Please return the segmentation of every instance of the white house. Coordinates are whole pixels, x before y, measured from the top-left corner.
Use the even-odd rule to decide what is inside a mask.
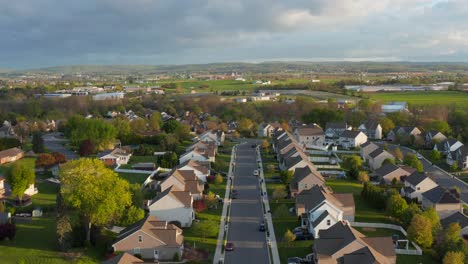
[[[369,159],[370,152],[371,153],[377,149],[379,148],[379,146],[370,141],[364,142],[366,143],[361,144],[360,149],[360,155],[364,162],[365,161]]]
[[[401,195],[410,199],[416,199],[420,202],[422,202],[422,193],[432,189],[438,186],[432,179],[430,179],[426,173],[415,172],[410,175],[404,179],[404,186],[401,190]]]
[[[347,123],[345,122],[327,122],[325,128],[325,136],[328,137],[332,138],[339,137],[343,132],[347,130],[351,130],[352,127],[347,125]]]
[[[359,131],[344,130],[339,137],[339,144],[344,148],[348,148],[346,149],[359,147],[359,146],[367,141],[367,137],[363,132]]]
[[[382,128],[380,124],[376,121],[368,121],[368,122],[361,124],[358,128],[358,130],[362,131],[369,139],[382,139]]]
[[[196,139],[201,141],[208,142],[215,142],[218,146],[222,144],[223,143],[225,139],[225,135],[224,132],[217,130],[218,131],[210,130],[212,131],[207,131],[198,136]]]
[[[195,174],[198,178],[200,180],[206,184],[207,178],[210,174],[210,163],[208,162],[201,162],[193,160],[189,160],[182,163],[178,166],[177,167],[178,170],[189,170],[194,171]]]
[[[383,162],[387,159],[395,159],[395,158],[392,154],[385,150],[381,147],[378,148],[369,154],[369,157],[368,162],[369,166],[372,170],[376,170],[382,166]]]
[[[181,227],[190,227],[194,218],[195,218],[193,207],[193,198],[189,191],[182,191],[173,186],[158,194],[153,200],[149,202],[148,207],[150,215],[155,216],[161,220],[169,222],[178,222]]]
[[[107,151],[99,153],[98,154],[97,156],[99,160],[103,161],[106,165],[118,165],[127,164],[132,154],[128,153],[124,150],[119,148],[115,148],[114,150]]]
[[[204,162],[214,162],[215,160],[215,153],[213,149],[205,149],[195,148],[185,153],[179,157],[179,163],[181,164],[189,160],[192,160]]]
[[[295,138],[301,146],[306,146],[304,147],[311,148],[316,147],[321,148],[324,146],[325,140],[325,134],[323,130],[323,129],[318,126],[313,125],[311,126],[307,126],[299,127],[294,130],[294,136]]]

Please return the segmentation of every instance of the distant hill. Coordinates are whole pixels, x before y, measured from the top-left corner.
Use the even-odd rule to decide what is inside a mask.
[[[23,74],[27,72],[32,73],[65,74],[72,74],[76,73],[89,74],[119,74],[126,75],[139,74],[143,75],[169,73],[225,73],[234,72],[247,73],[245,72],[256,73],[291,72],[320,72],[324,73],[331,72],[347,72],[351,73],[358,72],[380,73],[395,72],[416,72],[439,71],[462,72],[468,71],[468,62],[264,62],[262,63],[221,63],[199,64],[175,65],[80,65],[62,66],[16,71],[8,71],[8,73]]]

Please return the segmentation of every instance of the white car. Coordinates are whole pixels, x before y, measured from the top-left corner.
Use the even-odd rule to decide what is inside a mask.
[[[254,170],[253,173],[254,176],[258,176],[259,175],[259,171],[258,170]]]
[[[416,156],[418,159],[423,159],[423,156],[421,154],[417,153]]]

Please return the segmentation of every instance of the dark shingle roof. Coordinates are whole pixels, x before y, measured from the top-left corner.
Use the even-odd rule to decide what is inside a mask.
[[[343,257],[339,258],[338,261],[339,264],[374,264],[376,260],[375,258],[370,251],[368,247],[364,247],[348,254],[344,254]]]
[[[439,186],[436,187],[423,193],[422,194],[423,197],[429,200],[434,203],[444,204],[453,203],[459,203],[460,201],[460,194],[455,190],[449,190]]]
[[[385,148],[379,147],[378,148],[369,154],[369,156],[373,158],[377,157],[382,154],[386,152],[389,153],[383,149]],[[391,155],[390,152],[389,154]]]
[[[388,163],[386,164],[375,171],[376,174],[380,177],[382,177],[391,173],[400,168],[394,164]]]
[[[428,177],[425,172],[417,172],[417,171],[406,177],[405,181],[406,181],[413,185],[414,186],[418,185],[420,183]]]
[[[325,127],[327,128],[325,129],[346,129],[347,127],[347,126],[346,122],[327,122]]]
[[[457,212],[445,218],[440,221],[443,227],[446,228],[452,223],[459,223],[459,224],[462,229],[468,226],[468,217],[465,215],[459,212]]]
[[[322,212],[319,216],[313,223],[313,225],[314,227],[321,223],[329,214],[327,210],[326,210]]]
[[[296,196],[296,204],[303,204],[305,209],[308,211],[309,210],[314,208],[325,200],[327,199],[324,195],[320,186],[314,185],[311,189],[302,191],[301,193]]]
[[[345,130],[340,136],[340,137],[351,138],[355,138],[361,133],[363,132],[359,131],[355,131],[349,130]]]

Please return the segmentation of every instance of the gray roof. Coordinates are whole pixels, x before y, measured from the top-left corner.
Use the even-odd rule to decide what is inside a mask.
[[[394,156],[388,152],[382,147],[379,147],[368,155],[373,158],[374,158],[385,153],[387,153],[392,156]]]
[[[296,204],[303,204],[305,209],[308,211],[309,210],[314,208],[325,200],[326,200],[326,198],[322,192],[322,187],[318,186],[319,185],[314,185],[311,189],[305,190],[300,193],[296,196]]]
[[[416,171],[408,176],[405,180],[414,186],[418,185],[420,183],[428,177],[425,172],[418,172]]]
[[[468,226],[468,217],[465,215],[459,212],[457,212],[441,220],[440,221],[443,227],[446,228],[452,223],[459,223],[459,224],[462,229]]]
[[[295,185],[296,184],[309,176],[319,178],[323,180],[323,179],[319,173],[318,172],[316,173],[320,175],[317,175],[313,172],[309,166],[307,166],[300,168],[296,168],[294,172],[294,176],[291,182],[291,184]]]
[[[325,127],[327,128],[325,129],[346,129],[347,127],[347,123],[345,122],[327,122]]]
[[[289,169],[290,168],[297,164],[304,159],[302,157],[301,155],[298,155],[294,157],[288,157],[284,159],[284,161],[285,167]]]
[[[393,164],[389,163],[386,164],[375,171],[375,172],[380,178],[389,174],[399,169],[399,167]]]
[[[436,187],[423,193],[422,194],[423,197],[434,203],[444,204],[459,203],[460,203],[460,195],[455,189],[449,190],[439,186]]]
[[[352,242],[356,239],[354,235],[349,226],[340,221],[334,225],[327,229],[321,230],[319,232],[319,238],[315,242],[315,247],[317,254],[332,255]]]
[[[370,120],[365,123],[364,124],[366,130],[373,130],[377,129],[377,128],[379,124],[379,122],[374,120]]]
[[[338,261],[339,264],[372,264],[376,263],[376,259],[375,258],[370,251],[368,247],[364,247],[348,254],[344,254],[343,257],[339,258]]]
[[[314,227],[321,223],[329,214],[327,210],[326,210],[324,211],[320,214],[320,215],[313,223],[313,225]]]
[[[361,133],[363,132],[359,131],[355,131],[349,130],[345,130],[340,136],[340,137],[351,138],[355,138]]]

